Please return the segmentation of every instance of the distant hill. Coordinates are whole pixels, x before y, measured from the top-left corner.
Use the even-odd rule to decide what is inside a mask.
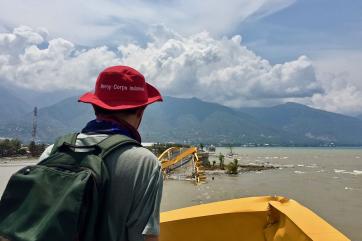
[[[86,121],[92,119],[92,108],[88,105],[78,103],[76,97],[71,97],[51,106],[38,109],[37,132],[37,139],[42,142],[53,142],[55,138],[68,132],[79,131]],[[15,120],[17,121],[7,122],[0,127],[0,136],[7,136],[21,139],[25,141],[31,140],[32,120],[32,111]]]
[[[170,97],[166,97],[163,103],[157,103],[149,107],[146,111],[143,123],[141,127],[141,131],[145,139],[149,141],[160,141],[189,142],[198,143],[202,142],[213,143],[247,143],[251,142],[256,143],[282,142],[284,132],[266,126],[247,114],[241,113],[230,108],[217,104],[205,102],[195,98],[185,99]]]
[[[6,121],[9,121],[20,118],[22,116],[26,113],[32,110],[32,107],[9,91],[9,90],[0,87],[0,123],[2,123]]]
[[[272,107],[254,108],[241,108],[240,112],[247,113],[266,125],[282,130],[295,135],[307,137],[312,140],[323,142],[332,142],[339,145],[362,145],[362,121],[356,118],[311,108],[307,106],[295,103],[288,103]]]
[[[362,121],[354,118],[315,109],[302,105],[292,103],[266,108],[245,108],[236,110],[217,104],[205,102],[195,98],[188,99],[165,97],[164,102],[151,105],[146,109],[141,128],[141,132],[144,142],[211,143],[222,145],[230,143],[237,144],[247,144],[252,143],[276,145],[323,145],[333,142],[342,145],[362,145],[362,139],[360,133],[362,133]],[[43,142],[53,142],[56,137],[65,133],[73,131],[78,131],[90,120],[94,118],[91,106],[83,103],[78,103],[76,97],[71,97],[48,107],[40,108],[38,118],[38,139]],[[31,136],[32,114],[29,112],[15,121],[7,122],[0,126],[0,136],[16,137],[26,141],[30,140]]]
[[[359,115],[355,117],[359,119],[362,120],[362,114]]]
[[[9,89],[13,95],[25,102],[29,105],[33,107],[37,106],[37,107],[41,108],[55,104],[67,98],[76,96],[81,94],[82,92],[83,91],[75,90],[64,90],[44,91],[30,90],[22,87],[18,87],[10,86]],[[1,89],[1,84],[0,87]]]
[[[170,97],[166,97],[164,103],[157,103],[150,106],[146,110],[141,128],[141,131],[144,141],[173,142],[190,142],[197,143],[201,142],[220,143],[229,143],[268,142],[272,141],[281,142],[283,138],[278,130],[275,130],[269,127],[265,127],[252,117],[221,105],[204,102],[195,98],[191,99],[181,99]],[[62,101],[54,105],[40,109],[38,113],[38,138],[43,141],[47,142],[51,142],[58,136],[64,133],[72,131],[78,131],[84,126],[86,122],[94,118],[92,108],[88,105],[82,103],[78,103],[76,96]],[[31,112],[16,122],[11,122],[1,128],[0,132],[6,132],[15,137],[27,140],[31,139]]]

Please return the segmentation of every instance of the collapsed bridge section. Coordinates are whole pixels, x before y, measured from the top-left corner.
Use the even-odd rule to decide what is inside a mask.
[[[197,153],[198,151],[196,147],[182,148],[184,147],[170,147],[161,154],[158,158],[161,162],[162,170],[165,176],[169,173],[187,165],[191,166],[192,172],[190,176],[197,183],[204,182],[206,178],[202,164],[199,158]]]

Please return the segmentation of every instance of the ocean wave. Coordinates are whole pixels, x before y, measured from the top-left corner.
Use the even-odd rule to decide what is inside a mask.
[[[362,171],[358,170],[353,170],[352,172],[344,170],[334,169],[334,172],[337,173],[349,174],[354,175],[362,175]]]
[[[362,171],[358,170],[352,170],[354,171],[349,174],[358,175],[362,175]]]
[[[294,171],[294,173],[299,174],[304,174],[306,172],[300,171]]]
[[[315,164],[310,165],[306,166],[308,168],[315,168],[319,167]]]
[[[292,168],[296,166],[292,164],[283,164],[285,165],[281,164],[279,166],[287,168]]]
[[[347,170],[339,169],[334,169],[334,172],[337,173],[345,173],[346,171]]]

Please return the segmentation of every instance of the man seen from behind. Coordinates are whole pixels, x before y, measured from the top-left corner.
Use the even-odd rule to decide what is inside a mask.
[[[107,223],[102,225],[106,227],[107,235],[110,241],[157,241],[159,233],[159,222],[160,204],[162,193],[163,179],[160,164],[155,155],[145,148],[138,146],[127,146],[114,151],[104,159],[109,171],[110,181],[106,199],[107,201],[102,209],[103,214]],[[150,104],[162,100],[160,93],[156,88],[146,82],[142,74],[134,69],[127,66],[115,66],[104,69],[99,75],[96,83],[94,92],[88,92],[79,98],[79,102],[87,103],[93,106],[96,118],[88,123],[77,137],[76,145],[85,146],[95,145],[111,135],[118,134],[125,135],[141,143],[141,138],[138,132],[145,108]],[[40,160],[44,159],[50,154],[52,145],[41,155]]]

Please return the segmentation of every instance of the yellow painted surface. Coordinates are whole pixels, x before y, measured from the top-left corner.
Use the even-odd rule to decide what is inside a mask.
[[[322,241],[345,241],[350,240],[311,211],[293,200],[289,200],[281,197],[274,197],[267,196],[263,197],[258,197],[244,198],[213,203],[195,206],[161,213],[161,230],[160,241],[221,241],[225,240],[230,241],[305,241],[311,240]]]
[[[282,203],[274,201],[269,202],[272,208],[274,208],[278,211],[283,218],[282,219],[290,220],[292,222],[297,226],[312,240],[348,240],[345,236],[325,221],[310,210],[293,200],[289,200],[289,202]]]
[[[161,162],[162,169],[165,169],[181,161],[188,156],[192,155],[198,152],[196,147],[192,147],[182,151],[180,154],[169,160],[167,156],[169,152],[171,152],[180,149],[180,148],[175,147],[171,147],[162,153],[158,158]]]

